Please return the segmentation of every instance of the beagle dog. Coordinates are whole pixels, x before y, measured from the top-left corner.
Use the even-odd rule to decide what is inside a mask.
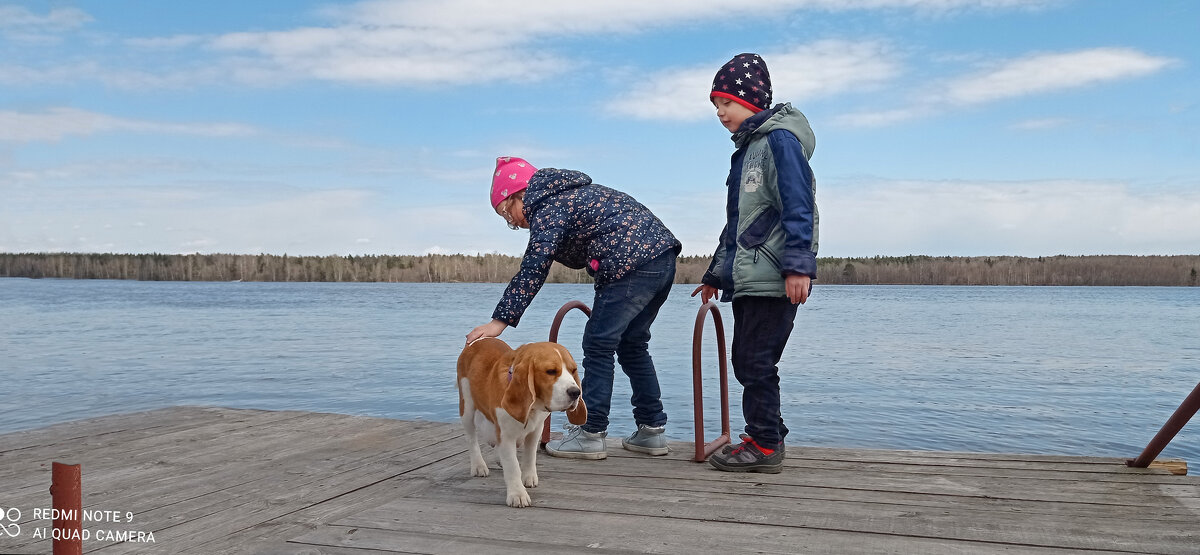
[[[514,350],[498,338],[482,338],[465,347],[457,361],[457,382],[460,400],[460,414],[469,448],[472,476],[488,476],[489,472],[478,442],[481,438],[497,449],[507,488],[507,504],[512,507],[526,507],[532,503],[526,488],[539,485],[535,459],[541,432],[549,412],[566,410],[569,422],[580,426],[585,423],[587,415],[576,364],[568,350],[557,343],[545,342],[525,344]],[[523,446],[522,455],[518,461],[517,448]]]

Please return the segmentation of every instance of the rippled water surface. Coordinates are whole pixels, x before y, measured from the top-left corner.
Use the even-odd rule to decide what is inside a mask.
[[[788,444],[833,446],[1121,456],[1135,456],[1200,380],[1200,288],[1077,288],[885,286],[819,286],[797,317],[797,327],[781,364],[785,417],[792,431]],[[34,428],[61,421],[175,405],[194,405],[305,410],[454,422],[458,419],[453,367],[467,331],[488,320],[504,284],[366,284],[149,282],[0,279],[0,432]],[[651,349],[660,373],[672,438],[692,439],[691,342],[699,302],[687,296],[694,287],[679,285],[656,322]],[[548,284],[517,327],[501,336],[513,344],[545,340],[554,312],[569,299],[591,300],[591,285]],[[717,431],[716,351],[711,322],[705,332],[706,405],[710,436]],[[1200,460],[1200,420],[1198,416],[1162,455]],[[627,381],[618,373],[610,436],[632,430]],[[584,315],[572,311],[561,332],[561,341],[579,357]],[[741,429],[739,388],[731,375],[734,431]],[[722,305],[729,340],[734,327],[729,305]]]

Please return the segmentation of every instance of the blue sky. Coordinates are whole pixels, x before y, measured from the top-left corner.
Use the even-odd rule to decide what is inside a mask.
[[[1200,253],[1200,77],[1200,4],[1191,1],[1013,0],[883,0],[512,2],[477,0],[331,2],[277,1],[239,2],[60,1],[0,2],[0,252],[265,253],[298,255],[523,252],[526,234],[508,230],[486,202],[495,156],[521,155],[537,166],[579,169],[600,183],[631,193],[658,214],[685,244],[685,254],[710,254],[721,227],[724,180],[733,146],[706,98],[713,74],[730,56],[746,51],[761,53],[770,68],[777,101],[790,101],[810,118],[818,140],[812,163],[818,179],[822,256],[929,255],[1189,254]]]

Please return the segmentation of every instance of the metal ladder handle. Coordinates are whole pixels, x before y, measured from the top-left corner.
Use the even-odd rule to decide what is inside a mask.
[[[1125,461],[1128,467],[1144,468],[1148,467],[1155,458],[1200,409],[1200,382],[1196,387],[1185,399],[1150,442],[1137,459]]]
[[[712,453],[731,442],[727,363],[724,328],[720,311],[716,302],[711,300],[700,307],[696,319],[693,336],[693,385],[694,401],[695,444],[694,462],[704,462]],[[710,442],[705,443],[704,432],[701,349],[703,341],[703,329],[706,316],[710,311],[713,316],[713,322],[715,327],[719,364],[720,392],[722,417],[722,434]]]
[[[566,303],[559,309],[554,318],[550,329],[548,341],[557,343],[558,339],[559,329],[567,313],[574,309],[578,309],[590,319],[591,313],[591,309],[583,302],[576,300],[571,300]],[[540,442],[543,446],[550,440],[551,418],[549,415],[545,421]]]

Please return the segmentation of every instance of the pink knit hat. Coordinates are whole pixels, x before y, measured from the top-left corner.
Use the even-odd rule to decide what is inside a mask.
[[[510,196],[527,188],[530,177],[538,170],[522,158],[505,156],[497,158],[497,162],[491,188],[491,203],[494,209],[503,201]]]

